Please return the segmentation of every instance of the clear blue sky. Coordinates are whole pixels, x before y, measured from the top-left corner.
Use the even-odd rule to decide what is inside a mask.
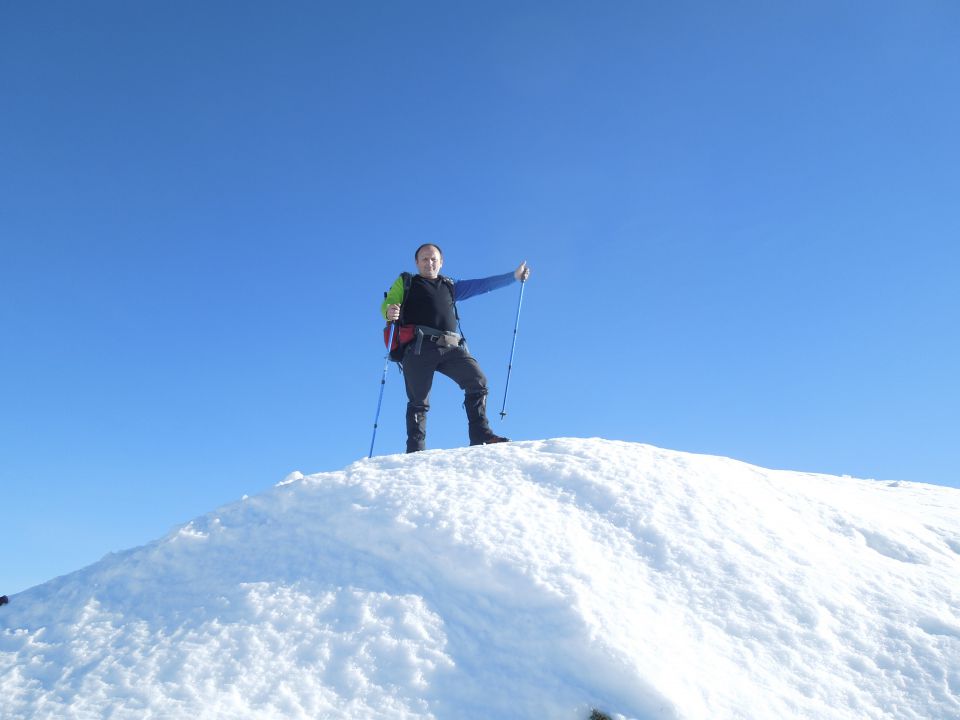
[[[507,272],[525,258],[534,270],[525,294],[506,421],[494,426],[515,439],[601,436],[733,457],[768,467],[960,485],[956,459],[960,412],[960,282],[960,6],[953,2],[482,2],[102,2],[7,3],[0,19],[0,533],[0,593],[9,594],[162,535],[176,524],[274,484],[294,469],[310,472],[342,468],[368,451],[383,361],[378,302],[422,241],[443,247],[447,274],[468,279]],[[491,383],[494,418],[501,405],[519,285],[462,304],[464,330]],[[438,377],[427,439],[431,447],[455,447],[467,441],[457,388]],[[377,444],[378,454],[403,450],[403,381],[391,366]]]

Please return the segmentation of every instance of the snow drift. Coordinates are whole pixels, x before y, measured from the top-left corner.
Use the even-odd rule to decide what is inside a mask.
[[[153,544],[107,557],[95,565],[14,596],[0,611],[0,718],[532,718],[587,719],[592,708],[632,718],[960,718],[960,490],[767,470],[723,458],[692,455],[617,441],[563,439],[365,459],[339,472],[292,476],[271,490],[192,521]]]

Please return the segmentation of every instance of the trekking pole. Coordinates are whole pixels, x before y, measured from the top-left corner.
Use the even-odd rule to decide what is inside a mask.
[[[379,397],[375,419],[373,427],[373,433],[368,458],[372,458],[375,440],[378,424],[379,415],[381,410],[383,394],[390,361],[390,354],[396,323],[390,323],[390,328],[389,339],[387,343],[387,351],[385,357],[385,362],[380,387]]]
[[[525,280],[521,280],[521,286],[518,304],[510,357],[508,367],[508,371],[502,408],[500,412],[501,420],[503,420],[507,414],[505,410],[513,361],[519,323],[520,313],[522,304],[523,292],[525,284]]]

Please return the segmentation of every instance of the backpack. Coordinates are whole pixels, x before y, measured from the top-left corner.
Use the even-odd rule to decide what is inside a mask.
[[[387,324],[383,331],[384,343],[389,351],[389,359],[395,362],[401,363],[407,345],[415,339],[416,326],[404,323],[404,307],[409,296],[409,291],[413,276],[410,272],[402,272],[401,276],[403,283],[403,297],[400,304],[400,315],[398,321]],[[454,282],[451,278],[441,275],[440,278],[450,291],[453,300],[455,316],[459,327],[459,317],[457,309],[454,288]],[[393,325],[392,339],[391,343],[391,325]],[[383,297],[387,297],[386,291]]]

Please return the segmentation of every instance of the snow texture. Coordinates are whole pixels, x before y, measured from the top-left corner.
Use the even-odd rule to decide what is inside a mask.
[[[163,538],[11,597],[0,611],[0,718],[420,718],[489,720],[495,718],[586,720],[593,708],[626,718],[810,718],[918,720],[960,718],[960,490],[768,470],[734,461],[606,440],[560,439],[365,459],[337,472],[290,476],[277,486],[190,522]]]

